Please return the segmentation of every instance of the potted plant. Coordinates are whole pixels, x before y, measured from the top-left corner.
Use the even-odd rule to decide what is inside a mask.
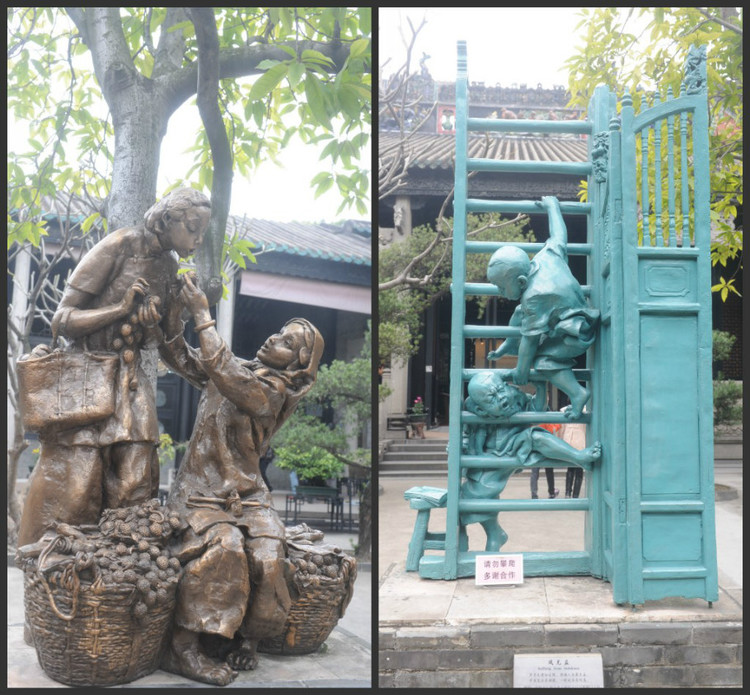
[[[410,411],[409,420],[414,432],[414,437],[425,438],[424,429],[426,422],[427,416],[423,400],[421,396],[418,396],[414,401]]]
[[[275,456],[274,463],[279,468],[296,472],[301,485],[310,486],[325,486],[327,479],[335,478],[343,471],[344,463],[333,455],[321,448],[314,446],[304,450],[294,445],[280,447],[275,449]]]

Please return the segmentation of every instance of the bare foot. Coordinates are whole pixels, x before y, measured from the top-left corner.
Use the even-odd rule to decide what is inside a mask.
[[[580,460],[581,466],[587,470],[590,470],[592,464],[601,458],[602,447],[600,442],[595,442],[593,445],[580,451]]]
[[[176,645],[173,641],[166,651],[160,665],[163,670],[181,675],[194,680],[214,685],[224,686],[234,681],[238,673],[225,663],[213,659],[202,653],[196,639],[193,643],[187,645],[183,643]]]
[[[234,651],[229,654],[227,658],[227,662],[233,669],[240,670],[254,670],[258,664],[258,657],[256,651],[258,642],[249,640],[243,640],[242,644]]]
[[[577,419],[582,415],[584,406],[588,401],[591,395],[590,390],[583,388],[575,396],[571,396],[571,405],[565,410],[564,414],[567,419]]]

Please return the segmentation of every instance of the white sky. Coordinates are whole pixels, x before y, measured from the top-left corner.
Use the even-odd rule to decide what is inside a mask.
[[[336,213],[342,201],[335,185],[316,200],[310,181],[318,172],[331,169],[330,160],[321,161],[318,156],[328,141],[312,146],[293,139],[278,158],[282,166],[278,166],[270,161],[264,162],[245,179],[238,171],[234,171],[230,214],[275,221],[328,222],[363,218],[354,207]],[[170,119],[168,130],[162,143],[159,175],[157,189],[162,190],[179,178],[193,165],[193,153],[184,152],[194,143],[197,130],[202,127],[197,107],[184,104]],[[368,148],[360,160],[370,166],[370,153]],[[369,219],[369,200],[367,199],[368,213],[363,219]]]
[[[505,86],[524,83],[533,88],[540,83],[546,88],[561,85],[567,87],[567,74],[563,67],[564,61],[572,55],[580,40],[575,37],[575,26],[580,20],[578,7],[506,8],[380,8],[379,13],[379,60],[381,67],[387,58],[392,57],[383,74],[390,75],[405,61],[405,50],[400,33],[400,25],[407,40],[412,36],[406,17],[410,17],[415,30],[424,16],[428,21],[420,32],[412,56],[412,71],[418,71],[422,54],[427,53],[430,57],[426,64],[431,76],[438,81],[454,81],[456,76],[456,42],[464,39],[467,43],[469,80]]]

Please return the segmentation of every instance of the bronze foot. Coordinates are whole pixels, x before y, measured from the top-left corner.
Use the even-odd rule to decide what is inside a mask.
[[[227,664],[213,659],[202,653],[197,642],[190,645],[170,645],[162,659],[161,666],[163,670],[181,675],[194,680],[214,685],[224,686],[234,681],[238,673]]]
[[[253,670],[258,666],[257,645],[257,641],[243,640],[242,644],[234,651],[229,654],[227,658],[227,662],[233,669],[240,670]]]

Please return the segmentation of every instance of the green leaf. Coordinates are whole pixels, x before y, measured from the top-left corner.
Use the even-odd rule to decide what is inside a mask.
[[[193,25],[192,21],[186,20],[187,21],[180,22],[173,25],[168,28],[167,33],[171,33],[177,31],[182,31],[186,38],[191,37],[195,35],[194,25]]]
[[[304,76],[306,72],[305,64],[295,61],[289,64],[289,68],[287,74],[287,78],[290,84],[293,88],[297,86]]]
[[[370,43],[369,39],[363,38],[355,41],[351,44],[350,51],[350,58],[356,58],[366,54],[368,48]]]
[[[96,212],[88,216],[81,224],[81,228],[84,233],[88,233],[94,222],[98,221],[101,217],[100,213]]]
[[[325,95],[320,80],[312,73],[308,71],[305,81],[305,93],[308,105],[313,116],[318,123],[330,130],[332,130],[331,122],[328,113]]]
[[[283,79],[287,72],[288,66],[284,63],[279,63],[272,67],[257,79],[250,90],[249,99],[255,101],[262,99],[268,95],[279,83]]]
[[[259,63],[258,62],[257,68],[261,70],[268,70],[276,65],[281,64],[281,61],[274,59],[265,59]]]
[[[309,63],[315,65],[320,65],[330,67],[334,65],[333,60],[318,51],[310,49],[307,49],[302,52],[301,58],[304,63]]]
[[[362,110],[358,95],[356,90],[348,84],[342,84],[339,88],[337,94],[340,103],[343,110],[351,119],[355,120],[359,119]]]
[[[253,101],[252,104],[252,114],[258,128],[262,128],[265,116],[266,110],[266,104],[262,101]]]

